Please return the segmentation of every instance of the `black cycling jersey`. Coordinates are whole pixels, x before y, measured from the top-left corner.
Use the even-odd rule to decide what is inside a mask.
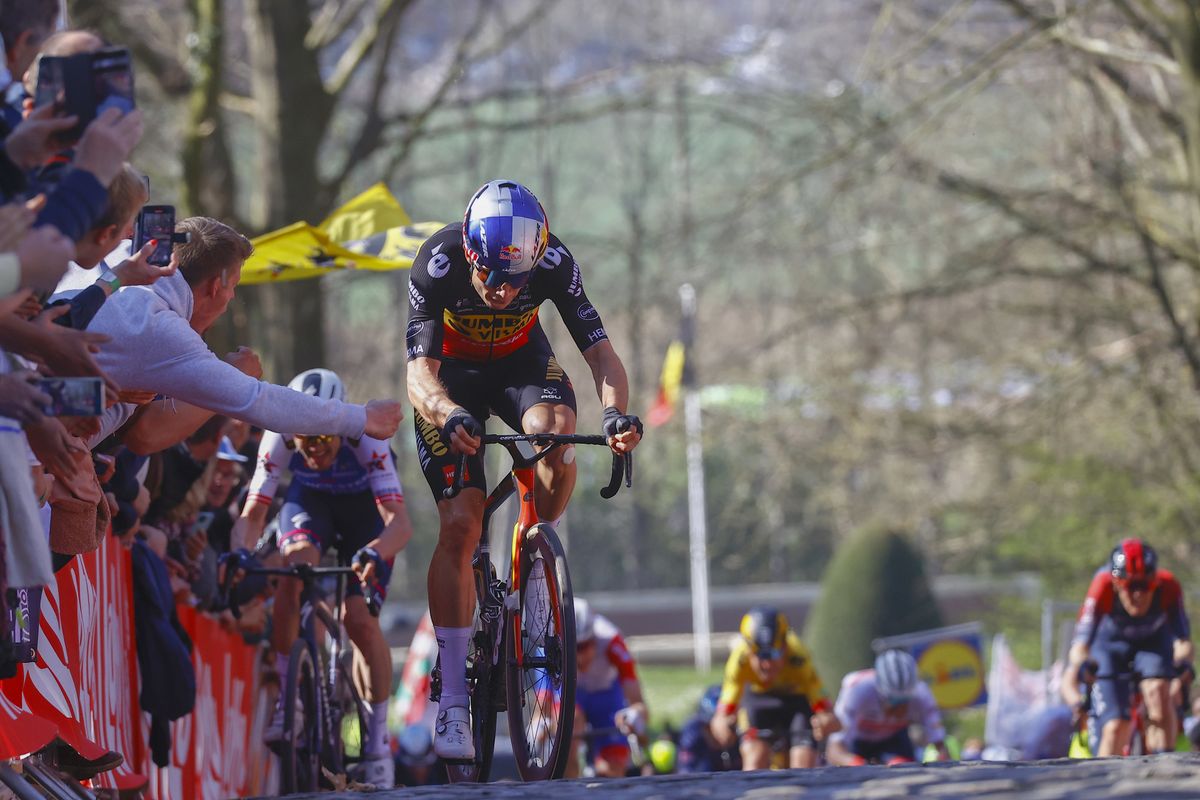
[[[534,274],[509,307],[498,311],[488,308],[471,283],[471,269],[462,249],[462,223],[449,224],[429,238],[421,247],[410,271],[407,353],[409,361],[420,357],[485,362],[505,357],[530,343],[547,341],[538,319],[539,306],[546,300],[553,301],[581,352],[608,338],[599,314],[584,292],[579,266],[562,242],[551,233],[546,254],[534,269]]]

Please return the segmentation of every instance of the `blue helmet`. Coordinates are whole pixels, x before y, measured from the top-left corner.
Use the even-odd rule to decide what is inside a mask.
[[[507,283],[516,288],[524,286],[530,278],[536,265],[544,255],[548,244],[548,220],[540,203],[530,190],[514,181],[496,180],[487,183],[476,192],[466,208],[462,229],[464,253],[471,266],[480,272],[485,284],[492,287]]]

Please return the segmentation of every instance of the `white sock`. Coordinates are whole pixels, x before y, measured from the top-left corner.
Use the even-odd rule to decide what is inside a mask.
[[[435,626],[435,635],[439,646],[442,687],[440,705],[441,709],[452,706],[468,706],[468,699],[465,671],[465,660],[472,629],[468,627],[447,627]]]
[[[276,668],[280,681],[280,694],[281,698],[286,687],[288,678],[290,655],[285,653],[275,652],[275,662]]]
[[[389,754],[387,739],[387,728],[388,700],[375,703],[371,703],[371,712],[368,722],[368,728],[363,748],[363,753],[368,756],[385,756]]]

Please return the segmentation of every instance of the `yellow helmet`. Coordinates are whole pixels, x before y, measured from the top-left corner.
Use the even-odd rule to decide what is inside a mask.
[[[789,627],[786,617],[773,607],[760,606],[752,609],[743,616],[740,626],[740,634],[751,646],[757,655],[773,658],[778,658],[784,651],[787,631]]]

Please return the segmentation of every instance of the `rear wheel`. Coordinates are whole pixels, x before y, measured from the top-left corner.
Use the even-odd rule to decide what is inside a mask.
[[[288,681],[284,691],[284,707],[283,743],[281,758],[281,790],[283,794],[314,791],[318,790],[321,723],[317,691],[318,673],[308,644],[302,637],[294,642],[289,659]]]
[[[466,669],[473,738],[476,757],[474,764],[446,764],[449,782],[488,782],[495,744],[496,722],[498,710],[495,703],[498,666],[493,666],[491,655],[491,637],[482,625],[479,599],[485,596],[482,591],[477,591],[477,600],[470,643],[468,650]],[[477,569],[475,573],[478,588],[484,574]]]
[[[562,777],[569,756],[575,708],[576,669],[574,604],[565,554],[556,533],[548,526],[539,523],[526,532],[520,549],[519,578],[520,636],[507,635],[507,714],[513,749],[520,775],[526,782]]]

